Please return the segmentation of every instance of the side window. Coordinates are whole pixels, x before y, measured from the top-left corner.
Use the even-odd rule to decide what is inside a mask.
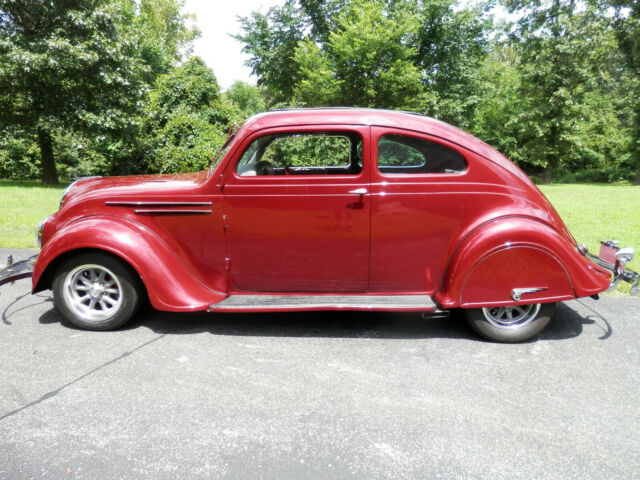
[[[463,156],[457,152],[440,144],[426,140],[408,136],[393,134],[388,134],[381,137],[378,142],[378,168],[381,173],[394,174],[455,173],[462,172],[467,168],[467,164]]]
[[[278,135],[267,135],[254,140],[244,153],[236,166],[236,172],[241,176],[286,175],[354,175],[362,172],[362,139],[358,134],[344,133],[291,133]]]

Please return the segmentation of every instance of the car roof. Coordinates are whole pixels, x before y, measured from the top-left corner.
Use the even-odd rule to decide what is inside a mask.
[[[363,125],[389,127],[414,131],[424,133],[445,139],[480,155],[504,168],[525,182],[530,183],[528,177],[509,160],[503,155],[492,147],[470,134],[452,125],[437,119],[413,112],[365,108],[343,107],[325,107],[321,108],[302,108],[275,110],[257,114],[247,120],[242,127],[242,137],[266,128],[308,125]]]
[[[277,110],[258,114],[248,119],[243,126],[244,133],[249,134],[262,129],[279,126],[312,125],[363,125],[389,127],[416,131],[429,134],[449,140],[484,156],[488,157],[496,151],[485,143],[466,132],[442,121],[423,115],[411,112],[364,108],[334,107],[332,108],[308,108]]]

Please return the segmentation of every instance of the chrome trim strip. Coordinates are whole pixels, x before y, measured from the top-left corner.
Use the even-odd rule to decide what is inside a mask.
[[[134,207],[139,206],[158,206],[162,207],[185,206],[208,206],[212,205],[212,202],[196,202],[182,201],[178,202],[166,201],[106,201],[104,205],[111,206],[130,206]]]
[[[193,209],[195,210],[185,209],[135,209],[134,213],[138,214],[155,215],[171,215],[194,214],[211,214],[213,210],[201,210]]]
[[[217,309],[234,310],[258,310],[267,308],[272,310],[306,308],[344,308],[367,309],[409,309],[424,308],[424,310],[434,310],[437,306],[428,295],[290,295],[268,295],[234,294],[219,302],[209,306],[209,312]]]
[[[547,290],[547,287],[528,287],[524,288],[516,288],[512,289],[511,294],[511,298],[515,301],[520,301],[522,295],[536,293],[542,291]]]

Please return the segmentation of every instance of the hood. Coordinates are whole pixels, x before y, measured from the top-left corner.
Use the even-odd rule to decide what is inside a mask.
[[[199,186],[206,180],[206,172],[194,172],[196,173],[172,174],[140,175],[105,177],[81,177],[70,184],[63,194],[61,205],[66,205],[74,203],[80,199],[99,197],[115,197],[142,194],[163,194],[176,191],[191,190],[195,187]]]

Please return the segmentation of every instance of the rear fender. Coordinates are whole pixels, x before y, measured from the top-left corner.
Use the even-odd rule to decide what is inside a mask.
[[[483,225],[461,242],[449,261],[441,287],[434,297],[439,305],[445,308],[465,307],[470,308],[482,306],[553,302],[588,296],[607,290],[610,280],[610,275],[587,259],[577,248],[562,235],[546,223],[528,217],[506,217]],[[540,291],[522,294],[520,301],[514,300],[514,289],[533,288]]]
[[[118,217],[87,217],[71,223],[58,231],[46,242],[35,264],[32,279],[32,289],[34,293],[49,288],[59,260],[73,254],[76,250],[96,249],[108,252],[119,257],[132,267],[140,276],[146,288],[150,301],[155,309],[169,311],[194,311],[206,309],[209,305],[225,298],[226,294],[209,289],[195,278],[179,258],[160,237],[147,228],[135,222]]]

